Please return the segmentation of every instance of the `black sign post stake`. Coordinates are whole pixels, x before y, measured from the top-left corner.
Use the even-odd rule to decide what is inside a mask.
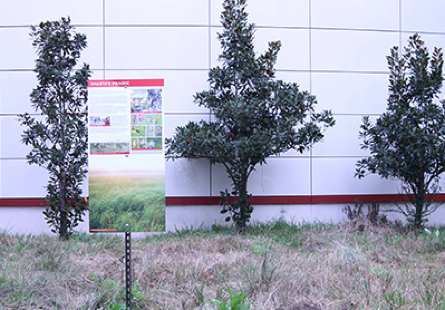
[[[125,274],[126,296],[126,309],[128,310],[132,310],[132,289],[131,268],[131,234],[128,230],[128,224],[126,224],[125,241]]]

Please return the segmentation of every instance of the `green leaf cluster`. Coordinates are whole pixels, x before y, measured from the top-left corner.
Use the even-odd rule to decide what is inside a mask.
[[[303,152],[323,138],[323,128],[333,126],[335,122],[329,110],[315,114],[316,98],[307,91],[301,91],[298,85],[275,79],[275,72],[274,68],[281,45],[279,41],[269,43],[268,49],[258,57],[253,49],[254,25],[247,22],[246,0],[224,0],[221,18],[223,30],[218,36],[223,50],[219,58],[223,65],[212,68],[209,73],[210,89],[196,94],[194,98],[198,105],[210,109],[213,121],[190,122],[184,126],[178,127],[172,139],[166,139],[166,158],[208,158],[212,164],[223,164],[232,182],[232,190],[229,196],[227,189],[223,194],[223,212],[230,212],[232,220],[236,223],[240,231],[244,230],[252,212],[251,197],[246,190],[249,177],[257,165],[265,164],[268,157],[294,149]],[[239,198],[229,203],[226,198],[231,195]]]
[[[36,66],[34,71],[37,75],[38,84],[30,94],[32,106],[40,116],[36,117],[27,113],[19,115],[21,125],[28,127],[22,134],[22,143],[31,146],[31,151],[27,156],[28,164],[36,164],[46,168],[49,174],[47,189],[47,208],[43,213],[53,232],[58,233],[62,238],[67,238],[74,228],[82,221],[82,217],[87,209],[87,202],[81,198],[81,185],[87,172],[87,90],[90,73],[89,65],[85,64],[80,69],[75,69],[80,57],[80,52],[87,46],[86,35],[75,33],[70,23],[70,18],[63,18],[59,21],[51,21],[43,22],[36,26],[32,26],[30,35],[37,52]]]
[[[234,290],[229,289],[230,299],[229,303],[225,300],[220,301],[218,300],[212,300],[211,302],[216,305],[218,310],[249,310],[251,306],[252,303],[250,302],[243,301],[246,295],[245,293],[241,293]],[[215,309],[210,309],[213,310],[217,310]]]
[[[434,195],[438,188],[439,177],[445,170],[445,101],[437,99],[443,82],[443,54],[441,49],[435,47],[431,57],[424,41],[416,34],[409,38],[408,45],[401,53],[397,47],[392,48],[390,54],[387,59],[390,72],[389,79],[389,94],[386,112],[381,115],[373,125],[368,117],[364,117],[361,127],[360,136],[363,140],[362,148],[369,150],[371,155],[357,162],[356,176],[362,178],[368,173],[377,174],[384,178],[396,178],[403,182],[405,190],[414,209],[407,204],[398,210],[405,215],[410,222],[419,227],[426,221],[425,217],[435,211],[437,205],[432,203]]]

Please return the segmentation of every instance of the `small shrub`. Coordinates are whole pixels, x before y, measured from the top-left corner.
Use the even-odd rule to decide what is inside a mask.
[[[386,215],[380,215],[380,205],[374,202],[367,206],[367,211],[365,214],[364,206],[363,202],[356,201],[353,207],[348,205],[342,209],[346,215],[351,224],[352,224],[360,231],[364,231],[367,226],[371,225],[376,226],[382,223],[387,223]]]

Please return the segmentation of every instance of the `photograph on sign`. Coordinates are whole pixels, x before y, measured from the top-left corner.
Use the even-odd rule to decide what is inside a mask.
[[[122,232],[127,231],[136,232],[157,232],[165,230],[165,162],[163,148],[163,80],[97,80],[89,81],[89,209],[90,232]]]

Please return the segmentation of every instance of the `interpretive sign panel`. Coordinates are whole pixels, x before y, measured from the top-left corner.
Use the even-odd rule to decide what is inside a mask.
[[[130,232],[154,232],[165,230],[165,162],[163,148],[163,79],[143,79],[139,80],[90,80],[88,99],[89,121],[89,215],[91,232],[124,232],[128,223]]]

